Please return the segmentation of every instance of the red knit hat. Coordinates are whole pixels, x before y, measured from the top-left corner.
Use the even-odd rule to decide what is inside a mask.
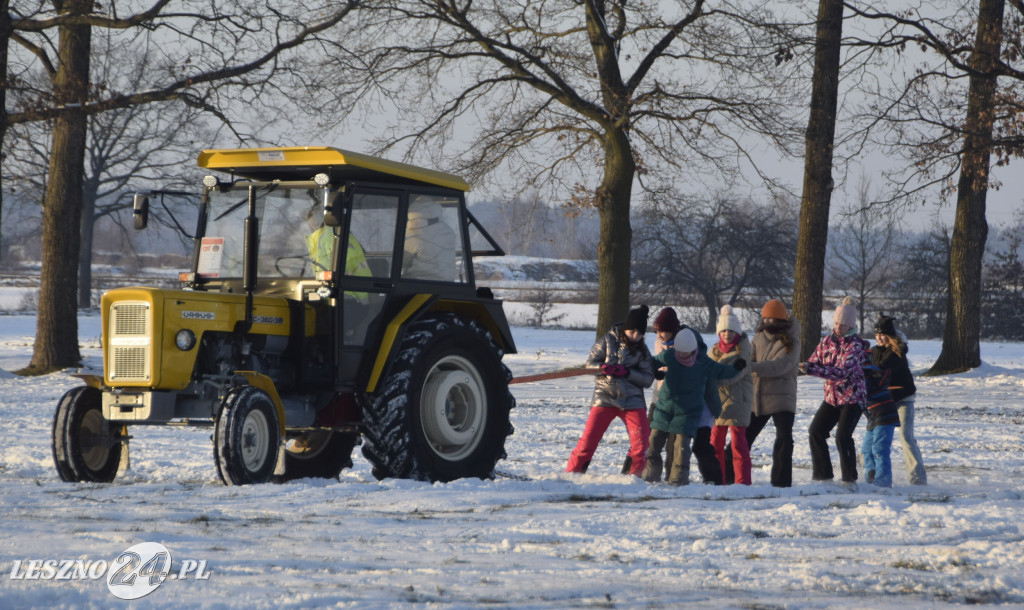
[[[674,334],[678,332],[681,326],[680,322],[674,309],[670,307],[665,307],[657,315],[653,323],[653,327],[656,332],[664,331]]]

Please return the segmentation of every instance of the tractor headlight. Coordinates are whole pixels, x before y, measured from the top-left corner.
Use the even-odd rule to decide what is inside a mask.
[[[195,346],[196,340],[195,334],[191,330],[185,329],[177,331],[175,338],[176,347],[183,351],[189,351]]]
[[[328,185],[330,181],[329,175],[325,173],[317,173],[313,179],[314,183],[321,187],[324,187]]]

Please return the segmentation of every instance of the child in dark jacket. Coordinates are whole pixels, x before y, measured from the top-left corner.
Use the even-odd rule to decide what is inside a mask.
[[[889,383],[894,403],[898,412],[900,425],[898,431],[909,482],[914,485],[927,485],[927,477],[922,456],[914,434],[916,385],[910,369],[907,354],[909,348],[905,337],[897,330],[894,318],[879,314],[874,330],[877,345],[871,348],[870,353],[871,364],[890,371]]]
[[[655,480],[653,474],[661,471],[661,452],[668,434],[675,435],[673,463],[668,483],[675,485],[685,485],[689,483],[689,471],[692,441],[697,431],[705,405],[705,390],[708,379],[725,379],[733,377],[747,365],[744,359],[738,359],[730,365],[722,365],[710,359],[705,352],[699,349],[695,333],[689,329],[683,329],[677,334],[673,348],[666,349],[652,358],[656,367],[666,367],[665,377],[660,389],[654,411],[653,429],[667,434],[653,435],[648,455],[648,464],[644,474],[645,480]],[[719,405],[713,414],[716,418],[722,409]]]
[[[594,453],[606,430],[614,419],[619,418],[626,424],[630,441],[631,475],[640,476],[645,466],[648,445],[649,429],[644,392],[655,380],[650,353],[644,341],[649,310],[645,304],[630,311],[625,322],[615,326],[592,346],[586,367],[600,369],[602,374],[597,376],[589,415],[584,431],[571,455],[565,472],[585,473]]]
[[[867,482],[880,487],[892,487],[891,446],[895,429],[899,424],[898,412],[889,388],[890,382],[889,371],[875,366],[865,366],[864,370],[867,392],[867,398],[864,410],[867,416],[867,426],[862,445]]]

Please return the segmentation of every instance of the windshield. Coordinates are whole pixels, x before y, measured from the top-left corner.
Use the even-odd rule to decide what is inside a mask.
[[[271,184],[254,186],[256,197],[256,215],[259,219],[259,241],[258,274],[264,276],[312,278],[317,270],[329,269],[336,239],[332,228],[322,225],[322,206],[323,188],[294,188]],[[208,278],[239,278],[243,275],[245,219],[248,215],[248,186],[224,192],[211,191],[204,235],[200,236],[200,251],[196,269],[198,276]]]

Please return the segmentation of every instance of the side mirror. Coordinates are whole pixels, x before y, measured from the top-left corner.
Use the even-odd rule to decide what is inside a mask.
[[[133,201],[133,223],[134,229],[139,230],[145,229],[148,225],[149,199],[147,195],[139,193],[135,193]]]

